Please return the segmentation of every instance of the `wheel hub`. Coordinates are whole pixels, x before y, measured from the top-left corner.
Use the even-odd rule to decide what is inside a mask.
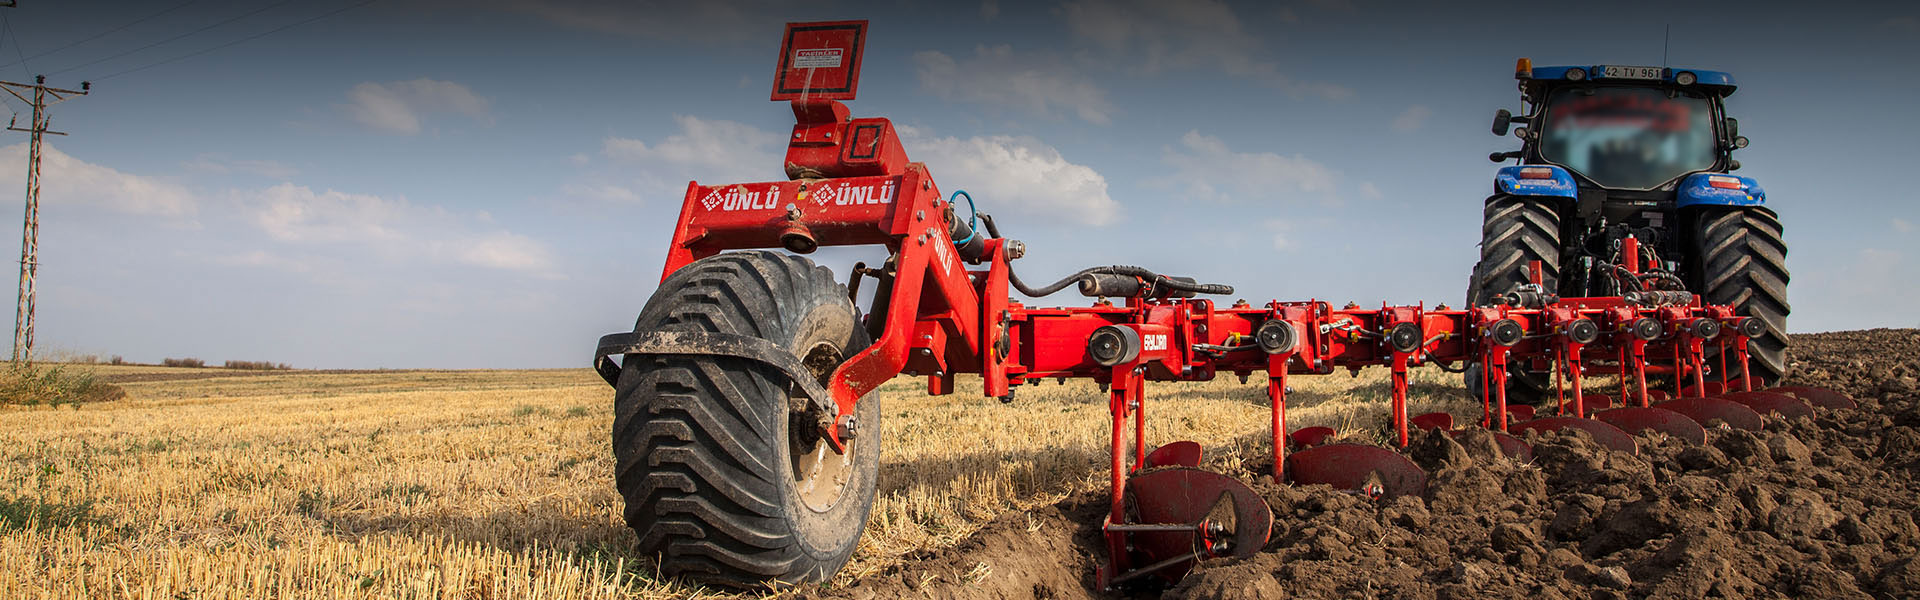
[[[821,425],[825,416],[817,406],[803,397],[795,396],[790,403],[788,431],[793,482],[803,504],[815,512],[827,512],[838,502],[854,474],[853,455],[858,439],[844,439],[845,453],[836,452],[831,444],[822,436]],[[808,349],[801,360],[823,385],[845,357],[835,344],[822,342]]]

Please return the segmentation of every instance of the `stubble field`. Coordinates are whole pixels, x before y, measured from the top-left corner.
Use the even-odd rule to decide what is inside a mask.
[[[503,371],[239,372],[216,369],[99,366],[97,376],[125,387],[129,398],[112,403],[0,411],[0,598],[672,598],[728,595],[659,580],[622,521],[611,475],[611,391],[588,370]],[[874,573],[912,569],[906,560],[954,546],[996,517],[1006,519],[1105,487],[1104,459],[1108,425],[1105,395],[1087,381],[1026,387],[1011,406],[977,395],[978,380],[962,381],[955,396],[926,397],[922,381],[901,378],[876,393],[884,409],[884,458],[876,506],[854,560],[829,590]],[[1264,380],[1149,385],[1150,443],[1190,438],[1207,445],[1210,465],[1231,467],[1266,456]],[[1385,417],[1386,378],[1377,370],[1353,380],[1345,376],[1295,378],[1290,426],[1330,425],[1357,437],[1377,436]],[[1476,416],[1450,375],[1424,370],[1416,374],[1413,412],[1444,409]],[[983,560],[961,578],[992,579],[994,566]],[[1028,518],[1033,528],[1060,526]]]

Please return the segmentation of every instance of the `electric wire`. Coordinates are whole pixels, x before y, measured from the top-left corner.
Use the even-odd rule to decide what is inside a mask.
[[[33,55],[24,57],[20,60],[13,63],[0,64],[0,68],[9,67],[15,64],[22,63],[26,60],[42,57],[68,49],[93,41],[166,14],[195,3],[200,0],[188,0],[181,3],[85,38],[52,49],[39,52]]]
[[[67,72],[105,62],[175,41],[235,22],[293,2],[294,0],[280,0],[269,5],[180,34],[159,41],[87,62],[57,70],[48,72],[49,75]]]
[[[29,78],[33,77],[29,67],[26,63],[24,52],[20,45],[18,36],[14,34],[11,28],[10,19],[5,13],[0,13],[0,24],[4,24],[6,37],[12,41],[16,51],[16,55],[20,57],[18,62],[22,67],[23,73]]]
[[[141,66],[111,73],[94,79],[103,80],[144,70],[202,55],[279,32],[311,23],[345,12],[372,4],[381,0],[365,0],[358,3],[340,8],[309,18],[208,48]]]

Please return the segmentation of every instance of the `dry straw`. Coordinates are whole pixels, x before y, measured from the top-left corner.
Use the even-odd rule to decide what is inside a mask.
[[[657,579],[650,558],[633,554],[634,536],[620,520],[609,445],[612,392],[588,371],[522,371],[234,374],[223,370],[103,366],[90,367],[127,390],[127,400],[75,406],[5,408],[0,429],[0,598],[676,598],[726,595]],[[1012,405],[969,394],[925,398],[923,381],[901,379],[882,388],[884,459],[878,499],[866,535],[841,581],[895,565],[909,552],[953,545],[993,515],[1058,501],[1073,493],[1101,488],[1108,421],[1105,397],[1088,382],[1024,387]],[[1242,384],[1231,381],[1149,385],[1150,440],[1195,439],[1209,447],[1209,467],[1244,474],[1262,467],[1266,413],[1261,379]],[[1386,418],[1384,371],[1359,377],[1296,377],[1290,426],[1339,426],[1346,435],[1378,439]],[[1463,417],[1477,416],[1449,374],[1417,371],[1413,411],[1448,409]],[[978,379],[961,381],[960,390],[978,390]]]

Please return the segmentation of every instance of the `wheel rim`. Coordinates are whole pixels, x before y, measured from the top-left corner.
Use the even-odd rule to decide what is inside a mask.
[[[821,416],[803,396],[794,395],[790,404],[789,436],[792,482],[802,504],[815,512],[827,512],[837,504],[855,473],[853,461],[855,445],[860,441],[856,438],[843,439],[845,453],[836,452],[829,441],[822,436],[818,426]],[[845,357],[835,344],[822,342],[808,349],[802,361],[823,385]]]

